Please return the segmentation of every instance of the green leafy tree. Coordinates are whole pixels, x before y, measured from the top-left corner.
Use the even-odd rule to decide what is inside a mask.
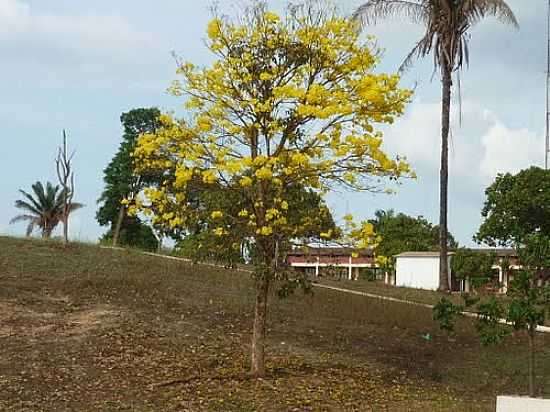
[[[498,175],[495,180],[485,191],[486,199],[482,211],[483,222],[474,238],[478,243],[485,243],[491,246],[510,246],[521,245],[524,239],[531,234],[538,233],[550,235],[550,181],[550,171],[535,167],[531,167],[513,175],[509,173]]]
[[[29,222],[26,231],[26,235],[30,236],[35,229],[40,229],[43,238],[50,238],[53,231],[62,220],[65,215],[65,193],[58,185],[54,185],[49,182],[44,186],[41,182],[37,181],[32,187],[32,194],[20,189],[20,192],[23,196],[25,200],[18,200],[14,203],[16,208],[25,212],[18,215],[11,220],[10,223],[25,222]],[[82,203],[70,202],[67,208],[67,215],[83,207]]]
[[[441,138],[440,197],[440,283],[439,290],[448,291],[448,248],[447,235],[448,231],[447,218],[448,184],[448,141],[450,126],[450,117],[452,81],[452,72],[458,72],[469,59],[468,42],[470,38],[470,29],[486,17],[493,16],[504,23],[518,27],[517,19],[504,0],[369,0],[357,9],[354,16],[365,24],[375,24],[382,19],[399,16],[416,24],[421,24],[425,29],[421,38],[403,62],[401,69],[407,68],[417,59],[433,54],[434,70],[440,72],[442,85]]]
[[[246,206],[246,192],[242,189],[227,189],[220,185],[206,184],[199,179],[194,179],[194,184],[188,185],[187,198],[193,205],[193,211],[197,214],[191,231],[184,235],[180,234],[174,236],[182,239],[177,243],[177,248],[180,254],[195,261],[208,260],[224,263],[230,266],[247,260],[254,264],[257,256],[255,245],[250,238],[245,225],[238,229],[239,222],[235,222],[230,216],[237,216]],[[336,226],[331,213],[321,196],[313,190],[308,190],[303,187],[294,185],[288,188],[288,197],[291,204],[296,205],[289,212],[287,218],[289,223],[301,228],[296,233],[292,242],[280,242],[280,253],[284,255],[295,243],[304,244],[321,240],[321,233],[323,240],[329,240],[339,236],[340,230]],[[236,228],[226,236],[221,237],[214,234],[214,229],[219,227],[220,221]],[[214,219],[206,212],[216,207],[231,212],[225,215],[225,219]]]
[[[152,228],[136,217],[126,215],[123,219],[119,233],[118,240],[118,244],[127,246],[147,251],[154,252],[158,251],[159,241]],[[113,245],[113,232],[110,230],[100,238],[100,244]]]
[[[146,133],[153,133],[158,129],[160,112],[157,108],[141,108],[132,110],[121,115],[121,122],[124,130],[123,138],[118,151],[104,171],[105,188],[99,200],[100,207],[96,215],[98,222],[103,226],[110,225],[108,233],[103,237],[104,241],[110,240],[114,246],[120,244],[153,250],[157,248],[157,242],[153,242],[154,232],[138,217],[127,216],[126,206],[122,203],[124,199],[132,199],[145,187],[157,184],[159,179],[158,175],[143,173],[137,173],[134,167],[132,154],[135,149],[139,136]]]
[[[486,284],[492,279],[493,266],[497,260],[494,253],[486,253],[466,248],[459,248],[455,253],[451,261],[451,267],[452,271],[458,279],[469,279],[473,287],[476,288]]]
[[[176,250],[180,255],[195,261],[209,261],[221,263],[230,266],[234,264],[243,262],[242,251],[247,241],[245,228],[229,216],[236,216],[243,208],[243,193],[235,190],[230,190],[218,184],[206,184],[200,178],[195,178],[186,186],[186,197],[191,207],[188,213],[193,215],[193,223],[187,227],[179,230],[167,227],[168,230],[178,231],[177,237]],[[219,226],[220,220],[224,224],[235,226],[235,230],[223,237],[218,236],[212,231]],[[210,212],[217,207],[223,210],[232,210],[231,215],[227,214],[221,218],[217,217],[213,219]],[[162,213],[155,209],[155,214]]]
[[[394,261],[390,258],[400,253],[408,251],[436,251],[440,249],[439,238],[440,231],[438,226],[431,223],[421,216],[415,217],[410,216],[403,213],[396,213],[392,210],[384,211],[378,209],[375,213],[375,218],[370,221],[373,225],[376,233],[382,238],[376,249],[377,255],[389,258],[389,262]],[[450,248],[457,248],[457,243],[450,233],[447,236]]]

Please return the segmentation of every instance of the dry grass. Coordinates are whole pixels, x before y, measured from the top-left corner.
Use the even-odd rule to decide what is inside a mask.
[[[296,295],[285,301],[272,298],[269,310],[269,377],[258,382],[247,378],[253,286],[247,274],[141,255],[136,252],[108,250],[86,245],[72,245],[66,248],[57,243],[0,238],[0,396],[1,411],[305,411],[428,411],[491,411],[496,393],[526,393],[526,371],[522,337],[512,338],[505,347],[481,348],[469,321],[462,321],[452,338],[438,332],[427,309],[317,289],[312,297]],[[550,377],[550,351],[545,348],[548,339],[541,340],[540,372]],[[428,332],[434,337],[428,341],[421,336]],[[544,387],[540,393],[550,395],[550,388]]]

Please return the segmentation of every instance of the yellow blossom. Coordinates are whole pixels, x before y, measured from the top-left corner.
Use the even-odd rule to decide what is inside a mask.
[[[219,227],[214,229],[214,234],[217,236],[223,236],[227,234],[227,232],[223,227]]]
[[[211,119],[205,116],[201,116],[197,118],[197,125],[202,132],[208,132],[212,130],[212,124]]]
[[[207,30],[208,35],[210,39],[214,40],[218,38],[220,36],[221,32],[221,24],[222,24],[221,20],[217,19],[214,19],[209,22]]]
[[[272,76],[268,73],[266,72],[264,72],[260,74],[260,80],[264,81],[268,81],[271,80]]]
[[[265,167],[262,167],[255,172],[255,176],[259,178],[259,179],[266,180],[271,179],[273,175],[271,170]]]
[[[213,171],[211,170],[207,170],[203,172],[202,173],[202,179],[204,183],[211,184],[215,183],[217,180],[215,175]]]
[[[214,219],[218,219],[223,217],[223,212],[221,211],[213,211],[211,214],[211,218]]]
[[[264,17],[266,20],[267,21],[271,23],[276,23],[280,21],[280,19],[278,15],[272,12],[266,12],[265,14],[264,12]]]
[[[245,176],[240,179],[240,185],[243,187],[248,187],[252,185],[253,181],[250,177],[246,176]]]
[[[268,236],[272,234],[273,233],[273,229],[271,227],[267,226],[262,226],[261,228],[257,230],[257,233],[263,236]]]

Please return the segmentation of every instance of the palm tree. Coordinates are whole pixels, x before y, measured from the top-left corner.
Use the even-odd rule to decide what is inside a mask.
[[[439,290],[449,291],[447,221],[448,177],[448,140],[449,134],[452,79],[453,72],[458,72],[469,60],[468,42],[469,38],[469,29],[486,17],[493,16],[503,23],[519,27],[515,15],[504,0],[369,0],[356,10],[353,17],[364,25],[375,24],[381,19],[400,16],[408,19],[417,24],[423,25],[425,29],[424,34],[402,63],[400,71],[406,70],[415,60],[433,53],[434,63],[434,72],[439,71],[441,75],[442,87],[440,193],[440,271]]]
[[[16,216],[9,223],[14,223],[24,221],[28,222],[26,233],[27,237],[31,235],[35,228],[40,228],[43,238],[50,238],[51,234],[59,222],[63,220],[64,191],[57,185],[53,185],[48,181],[45,186],[40,182],[37,182],[32,185],[33,196],[21,189],[20,193],[24,196],[25,200],[16,200],[15,207],[25,212]],[[82,204],[73,202],[70,205],[68,214],[82,207]]]

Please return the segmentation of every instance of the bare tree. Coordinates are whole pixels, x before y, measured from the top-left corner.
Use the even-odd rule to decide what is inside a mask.
[[[67,140],[66,131],[63,129],[63,142],[62,146],[58,148],[58,152],[56,160],[56,167],[58,179],[62,190],[62,199],[63,203],[62,208],[63,236],[64,243],[68,244],[68,221],[75,189],[74,178],[74,173],[72,169],[72,160],[75,153],[74,151],[69,155],[67,148]]]

